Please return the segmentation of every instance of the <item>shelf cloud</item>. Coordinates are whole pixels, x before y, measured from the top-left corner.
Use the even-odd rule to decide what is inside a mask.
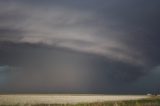
[[[47,92],[94,92],[102,92],[111,93],[115,92],[120,93],[139,92],[144,93],[142,89],[143,86],[132,89],[132,86],[138,85],[137,81],[153,72],[154,68],[159,66],[160,60],[159,37],[160,17],[159,13],[160,11],[159,6],[160,2],[158,0],[152,1],[124,0],[120,1],[116,0],[88,0],[84,1],[76,0],[61,1],[57,0],[50,1],[34,0],[36,1],[28,0],[14,0],[16,1],[8,0],[1,0],[0,5],[0,67],[4,67],[7,66],[10,71],[4,72],[0,70],[0,80],[4,80],[4,75],[7,82],[3,83],[0,81],[0,84],[5,84],[0,89],[2,91],[6,91],[3,89],[9,87],[14,89],[7,89],[6,92],[16,92],[20,91],[25,92],[33,92],[37,90]],[[119,90],[116,89],[119,83],[124,86],[118,86]]]

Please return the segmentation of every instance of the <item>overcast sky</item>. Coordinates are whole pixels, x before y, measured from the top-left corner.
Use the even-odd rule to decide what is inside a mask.
[[[55,93],[91,93],[122,94],[126,93],[131,94],[142,94],[160,92],[160,48],[160,1],[158,0],[1,0],[0,3],[0,92],[4,93],[7,92],[15,93],[20,92],[27,93],[46,93],[50,92]]]

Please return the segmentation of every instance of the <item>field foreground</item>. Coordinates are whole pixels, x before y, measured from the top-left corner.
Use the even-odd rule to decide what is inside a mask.
[[[133,101],[142,99],[146,99],[150,97],[149,96],[137,95],[61,95],[63,94],[59,95],[39,95],[24,95],[20,94],[22,95],[0,95],[0,105],[24,105],[28,104],[33,105],[37,105],[58,104],[68,104],[72,105],[81,104],[90,104],[92,106],[91,104],[93,104],[97,103],[101,106],[100,103],[105,103],[105,102],[109,103],[113,103],[114,101]],[[115,102],[117,103],[119,102]]]

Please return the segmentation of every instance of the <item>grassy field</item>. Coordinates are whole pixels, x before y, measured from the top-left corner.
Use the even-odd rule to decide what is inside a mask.
[[[18,104],[1,104],[0,106],[160,106],[160,97],[158,96],[153,96],[153,97],[137,100],[133,100],[117,101],[113,101],[99,102],[89,103],[85,103],[69,104],[58,104],[54,103],[56,104],[45,103],[29,104],[31,103],[22,104],[16,103]]]
[[[97,102],[112,101],[116,101],[133,100],[137,100],[147,98],[150,96],[142,95],[107,95],[85,94],[15,94],[13,95],[0,95],[0,104],[25,104],[29,103],[32,104],[69,104],[86,103],[93,103]]]

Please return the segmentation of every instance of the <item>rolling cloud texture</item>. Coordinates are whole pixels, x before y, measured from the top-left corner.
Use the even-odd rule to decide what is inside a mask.
[[[158,82],[160,73],[160,51],[159,47],[160,43],[160,13],[160,0],[120,0],[71,0],[1,0],[0,3],[0,92],[59,92],[66,93],[70,92],[77,93],[139,93],[158,92],[160,85]]]

